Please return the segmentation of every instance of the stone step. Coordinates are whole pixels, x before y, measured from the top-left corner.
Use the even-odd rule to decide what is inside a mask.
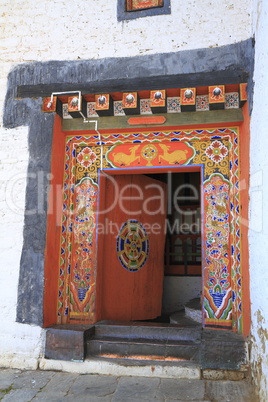
[[[49,370],[66,371],[83,374],[98,374],[130,377],[131,376],[163,378],[173,378],[177,380],[180,379],[201,379],[201,369],[199,364],[187,361],[162,361],[134,359],[123,359],[95,357],[89,356],[83,363],[71,361],[65,362],[61,360],[40,359],[40,368],[43,370]]]
[[[169,341],[199,341],[201,338],[201,326],[197,325],[182,326],[169,324],[135,323],[119,323],[103,321],[95,324],[95,338],[111,337],[116,338],[132,340],[141,339],[148,340],[159,340],[164,342]]]
[[[179,325],[148,323],[118,323],[103,321],[91,326],[75,325],[57,325],[46,330],[46,340],[45,353],[46,363],[52,360],[66,361],[81,362],[85,359],[101,359],[100,366],[105,365],[104,360],[115,361],[119,356],[124,363],[123,368],[120,362],[115,367],[123,371],[126,364],[131,361],[138,366],[144,361],[146,374],[160,364],[159,373],[166,373],[166,363],[175,366],[169,368],[170,374],[176,371],[175,364],[196,363],[198,369],[208,372],[218,370],[229,372],[233,370],[243,374],[248,371],[248,346],[247,341],[243,336],[230,331],[211,329],[201,329],[200,325],[188,319],[189,327],[185,326],[185,321]],[[153,362],[149,365],[149,360]],[[133,372],[129,369],[128,373]]]
[[[197,342],[185,341],[181,342],[175,341],[164,342],[155,340],[148,340],[140,339],[132,340],[113,338],[106,338],[102,339],[92,339],[87,342],[87,357],[91,356],[113,358],[123,358],[134,359],[138,358],[142,359],[159,360],[173,360],[192,361],[199,362],[200,358],[200,344]]]

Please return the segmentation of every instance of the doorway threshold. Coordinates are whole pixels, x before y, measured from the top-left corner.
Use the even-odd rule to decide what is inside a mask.
[[[43,370],[56,370],[84,374],[100,374],[122,376],[133,376],[192,379],[209,378],[216,378],[224,380],[241,380],[247,375],[248,365],[247,342],[240,335],[227,331],[204,329],[197,325],[188,327],[175,324],[168,324],[132,322],[100,321],[86,330],[86,335],[80,343],[80,348],[83,347],[85,352],[84,359],[79,359],[61,354],[66,352],[66,347],[62,348],[58,332],[58,340],[54,345],[59,357],[45,358],[39,360],[39,368]],[[66,340],[66,331],[70,331],[69,336],[69,352],[77,346],[77,338],[71,328],[67,329],[67,328],[56,329],[61,332],[62,338]]]
[[[58,360],[40,359],[39,364],[39,370],[53,370],[81,374],[94,374],[120,376],[131,376],[157,378],[195,379],[201,379],[201,369],[200,365],[192,362],[163,362],[138,360],[114,359],[97,358],[91,357],[82,362],[66,361]]]
[[[248,343],[241,335],[228,331],[202,328],[201,324],[188,318],[178,324],[147,322],[127,322],[103,320],[91,326],[75,326],[57,326],[47,329],[46,349],[45,358],[40,360],[40,369],[49,370],[59,370],[80,373],[123,375],[132,375],[152,377],[162,376],[166,378],[198,378],[202,375],[212,375],[216,374],[230,380],[233,372],[236,379],[244,378],[248,370]]]
[[[121,362],[125,365],[134,365],[138,364],[146,365],[152,361],[156,364],[181,365],[194,364],[204,370],[228,370],[242,371],[247,370],[248,362],[247,341],[240,335],[229,331],[210,329],[205,329],[197,322],[187,318],[187,320],[182,321],[178,324],[135,322],[102,321],[95,324],[95,331],[93,337],[88,340],[86,348],[87,352],[86,359],[95,358],[97,357],[103,360]]]

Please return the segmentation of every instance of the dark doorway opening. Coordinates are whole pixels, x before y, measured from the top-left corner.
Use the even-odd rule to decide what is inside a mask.
[[[200,195],[201,177],[200,172],[168,172],[166,173],[155,173],[146,175],[155,179],[166,183],[168,187],[168,191],[165,247],[163,292],[162,315],[152,321],[161,322],[169,322],[172,316],[188,311],[199,320],[201,320],[201,303],[200,303],[202,284],[201,227],[201,199]]]

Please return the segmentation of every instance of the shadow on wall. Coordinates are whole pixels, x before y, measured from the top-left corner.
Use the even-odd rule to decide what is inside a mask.
[[[163,297],[163,303],[162,305],[163,313],[170,313],[178,311],[182,309],[185,304],[189,301],[194,298],[199,298],[200,296],[202,285],[202,277],[197,277],[165,276],[164,280]]]

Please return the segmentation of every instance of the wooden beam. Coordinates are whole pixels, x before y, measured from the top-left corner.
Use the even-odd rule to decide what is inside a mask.
[[[183,112],[175,114],[163,114],[159,115],[166,118],[165,123],[161,124],[161,127],[176,126],[210,125],[231,124],[241,124],[243,121],[243,115],[241,109],[230,109],[228,110],[220,110],[201,112]],[[130,129],[131,127],[128,123],[129,116],[119,116],[117,117],[105,117],[91,118],[88,120],[98,120],[98,130],[125,129]],[[94,130],[94,124],[88,123],[84,123],[82,119],[63,119],[62,126],[63,131],[77,131]],[[139,125],[135,125],[135,128],[144,127],[144,123]],[[153,128],[155,125],[152,125]]]

